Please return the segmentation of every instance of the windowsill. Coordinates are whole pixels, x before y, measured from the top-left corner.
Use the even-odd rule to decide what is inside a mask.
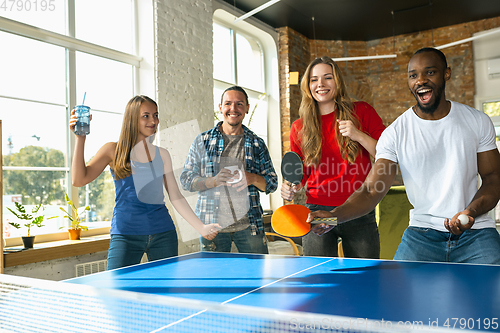
[[[33,249],[22,250],[22,246],[8,247],[4,248],[4,267],[9,267],[51,260],[59,259],[108,250],[110,241],[109,228],[101,228],[87,231],[82,231],[82,235],[81,240],[69,240],[67,232],[56,234],[58,239],[60,234],[65,237],[58,240],[45,241],[41,235],[36,236],[36,240]]]

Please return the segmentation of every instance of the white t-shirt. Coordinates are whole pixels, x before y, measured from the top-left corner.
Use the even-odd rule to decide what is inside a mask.
[[[441,231],[447,231],[444,226],[444,218],[451,218],[457,213],[465,209],[471,202],[478,189],[478,177],[477,154],[483,152],[496,149],[496,136],[493,124],[486,114],[468,106],[455,102],[451,102],[451,110],[447,116],[438,120],[424,120],[417,116],[411,108],[395,120],[383,133],[378,142],[377,147],[376,159],[387,159],[399,164],[408,198],[414,208],[410,212],[410,226],[429,228]],[[495,228],[495,222],[486,214],[476,217],[472,229]]]

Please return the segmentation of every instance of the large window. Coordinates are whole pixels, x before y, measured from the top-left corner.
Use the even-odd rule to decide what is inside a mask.
[[[249,96],[250,110],[243,123],[259,136],[267,143],[268,133],[267,129],[268,105],[268,99],[265,92],[266,84],[264,77],[264,52],[258,39],[246,33],[226,26],[222,23],[214,22],[213,27],[213,49],[214,79],[214,110],[216,123],[222,118],[218,109],[223,91],[227,88],[236,85],[243,87]],[[261,203],[264,209],[269,209],[269,199],[264,195],[261,199]]]
[[[0,9],[0,43],[3,47],[0,53],[0,118],[2,122],[3,184],[3,212],[4,234],[7,238],[26,235],[24,226],[19,231],[8,224],[18,220],[6,208],[14,209],[14,202],[21,202],[29,209],[40,202],[46,207],[44,214],[48,217],[61,215],[60,207],[65,207],[64,192],[68,193],[81,207],[88,205],[92,208],[87,215],[89,227],[110,223],[114,203],[114,185],[108,169],[93,182],[75,192],[70,185],[71,157],[74,139],[68,128],[69,113],[74,106],[83,102],[92,108],[91,134],[87,137],[85,156],[88,162],[105,142],[118,140],[125,104],[135,93],[134,73],[140,58],[135,55],[134,0],[47,0],[6,2],[8,6]],[[43,228],[32,228],[32,234],[52,233],[67,225],[67,221],[60,217],[45,222]]]

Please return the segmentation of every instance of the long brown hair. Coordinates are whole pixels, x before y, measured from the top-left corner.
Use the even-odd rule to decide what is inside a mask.
[[[116,148],[114,160],[114,171],[116,179],[122,179],[132,174],[132,171],[130,163],[130,153],[132,149],[136,144],[138,139],[139,129],[138,125],[140,114],[140,109],[143,103],[148,102],[154,104],[157,108],[157,103],[149,97],[143,95],[139,95],[132,98],[127,104],[125,111],[120,136]]]
[[[303,122],[303,126],[299,133],[301,147],[306,165],[317,165],[321,160],[322,134],[321,116],[317,101],[313,98],[309,87],[310,79],[310,73],[313,67],[319,64],[326,64],[331,66],[336,86],[334,98],[338,120],[351,120],[358,129],[361,125],[353,112],[353,103],[348,95],[344,80],[339,67],[330,57],[323,57],[314,59],[308,66],[301,81],[302,98],[299,110],[299,114]],[[360,150],[359,143],[341,135],[339,129],[335,121],[334,126],[337,139],[342,157],[352,163],[354,162]]]

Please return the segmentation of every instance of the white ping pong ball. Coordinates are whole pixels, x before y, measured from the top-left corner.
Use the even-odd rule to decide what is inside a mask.
[[[462,225],[466,225],[469,221],[469,220],[468,216],[464,214],[460,214],[457,219],[459,220]]]

